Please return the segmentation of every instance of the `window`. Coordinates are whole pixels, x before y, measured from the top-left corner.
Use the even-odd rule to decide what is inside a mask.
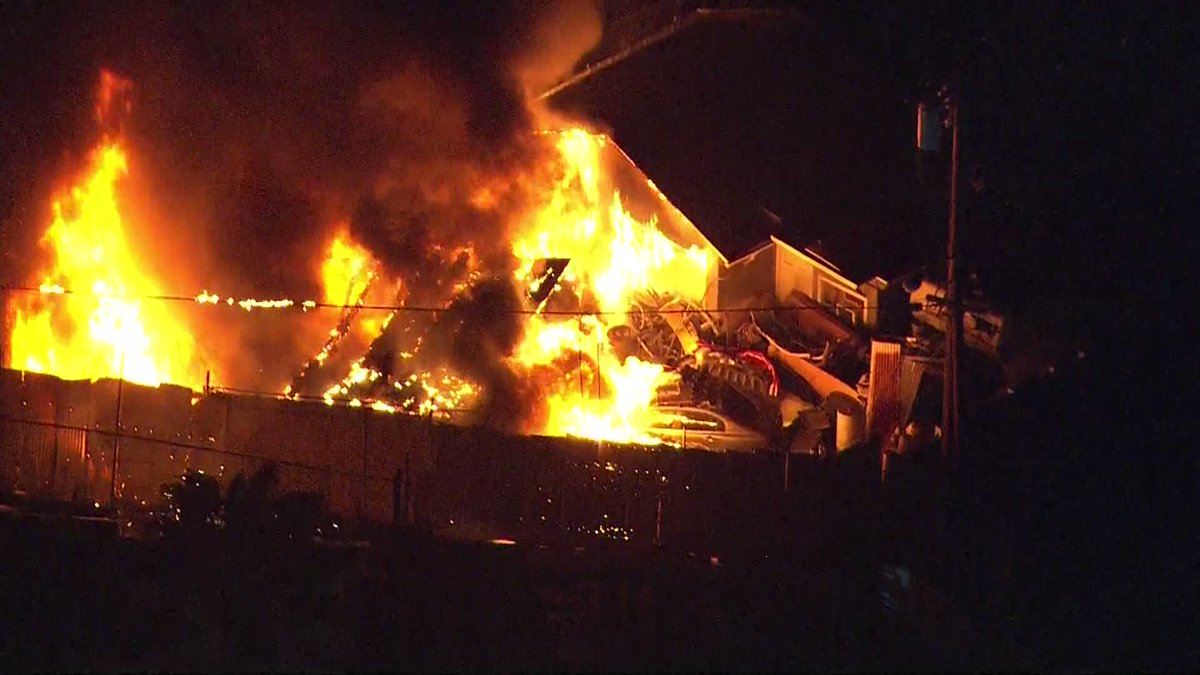
[[[858,312],[843,305],[839,305],[836,311],[839,318],[851,325],[854,326],[858,325]]]
[[[837,305],[840,301],[839,294],[839,289],[827,282],[824,278],[820,278],[818,282],[818,295],[817,299],[820,304],[830,307]]]
[[[818,302],[839,319],[853,326],[860,324],[864,307],[864,301],[858,297],[852,295],[836,285],[823,278],[818,282]]]
[[[664,429],[681,428],[681,424],[677,416],[663,414],[659,416],[649,425],[651,429]]]

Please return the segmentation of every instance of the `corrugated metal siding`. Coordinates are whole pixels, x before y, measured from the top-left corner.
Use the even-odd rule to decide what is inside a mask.
[[[870,369],[870,385],[867,408],[867,424],[869,436],[886,440],[900,423],[902,414],[901,395],[901,348],[899,344],[872,340],[871,346]]]

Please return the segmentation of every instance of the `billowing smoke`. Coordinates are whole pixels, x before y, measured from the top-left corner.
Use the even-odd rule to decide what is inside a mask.
[[[517,55],[512,64],[512,70],[517,79],[522,94],[536,120],[542,125],[552,126],[559,118],[544,101],[539,100],[539,95],[570,74],[583,57],[599,44],[602,32],[602,19],[595,4],[586,0],[551,2],[529,25],[532,30],[524,48]]]
[[[521,303],[511,283],[511,259],[506,232],[512,214],[524,212],[535,195],[529,193],[530,185],[514,178],[534,173],[549,144],[530,132],[547,124],[546,108],[532,105],[534,95],[560,77],[599,39],[599,17],[589,2],[549,3],[538,10],[485,20],[484,29],[497,31],[475,45],[489,54],[491,68],[482,68],[476,60],[454,68],[476,89],[464,99],[417,65],[366,88],[364,102],[373,125],[398,139],[381,175],[355,206],[350,230],[404,283],[403,299],[410,307],[449,307],[435,318],[421,313],[401,313],[371,349],[374,364],[389,372],[397,366],[396,354],[413,348],[414,335],[425,339],[415,366],[447,365],[462,376],[483,385],[486,395],[480,417],[494,426],[517,430],[539,405],[534,385],[509,369],[505,362],[522,335]]]
[[[27,119],[8,117],[8,127],[39,128],[47,147],[32,148],[25,167],[5,166],[5,175],[51,172],[41,154],[78,153],[90,145],[86,120],[98,70],[107,67],[134,81],[134,105],[126,133],[132,149],[135,238],[151,255],[167,292],[191,293],[204,288],[244,297],[319,297],[314,271],[333,225],[347,220],[354,237],[370,248],[391,274],[403,280],[409,304],[447,303],[454,296],[446,291],[475,273],[479,279],[510,278],[504,234],[510,217],[530,197],[505,177],[524,174],[545,150],[528,132],[545,124],[529,103],[531,96],[561,77],[599,39],[600,21],[593,2],[497,3],[174,3],[127,6],[96,5],[78,12],[32,8],[8,21],[12,31],[54,35],[54,50],[4,53],[38,74],[26,83],[45,103],[27,109]],[[239,320],[211,312],[195,318],[198,334],[223,335],[210,360],[221,364],[227,384],[268,389],[288,380],[336,318],[315,313],[302,319],[259,313]],[[475,290],[448,321],[464,327],[449,334],[451,358],[462,368],[494,384],[504,379],[497,364],[512,342],[518,316],[503,312],[467,312],[466,307],[506,303],[491,286]],[[46,128],[44,110],[63,111],[61,129]],[[475,345],[476,332],[495,337],[494,344]],[[485,200],[478,197],[481,183],[495,186]],[[475,259],[463,261],[460,249],[470,246]]]
[[[493,427],[508,431],[521,431],[521,424],[533,414],[540,402],[535,384],[522,377],[507,367],[503,358],[511,354],[521,337],[521,317],[513,312],[522,308],[513,285],[505,279],[493,278],[478,284],[452,302],[447,312],[441,314],[427,337],[426,359],[446,362],[467,378],[483,385],[487,392],[477,416]]]

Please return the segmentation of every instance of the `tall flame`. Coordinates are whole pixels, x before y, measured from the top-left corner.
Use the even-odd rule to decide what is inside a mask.
[[[604,167],[601,152],[608,142],[607,138],[581,129],[572,129],[561,134],[557,143],[560,177],[541,206],[514,238],[513,252],[521,262],[517,272],[518,279],[528,279],[535,262],[539,259],[554,257],[572,259],[562,280],[576,284],[595,296],[601,312],[620,313],[628,309],[635,294],[651,288],[670,292],[693,301],[701,301],[707,289],[710,260],[707,252],[695,246],[683,248],[658,230],[656,218],[641,223],[627,211],[618,192],[603,186]]]
[[[560,372],[545,391],[546,414],[538,432],[556,435],[566,434],[620,442],[656,442],[643,432],[650,418],[657,388],[679,378],[661,366],[630,357],[622,363],[607,340],[608,329],[624,322],[637,294],[652,289],[700,303],[709,285],[710,254],[697,247],[681,247],[658,230],[655,218],[641,222],[626,210],[620,194],[605,184],[602,152],[608,139],[578,128],[560,134],[556,146],[559,177],[544,200],[513,239],[513,252],[519,262],[516,277],[521,287],[532,287],[536,261],[547,258],[570,259],[557,289],[574,294],[579,307],[593,307],[596,311],[569,317],[538,315],[531,320],[512,360],[516,366],[530,371],[549,368]]]
[[[67,379],[94,379],[102,377],[119,377],[149,386],[170,382],[198,387],[204,381],[204,367],[194,358],[195,346],[189,329],[173,315],[167,304],[143,299],[160,293],[156,283],[145,274],[127,239],[119,192],[120,182],[128,170],[126,152],[117,141],[104,141],[93,152],[86,177],[52,202],[52,221],[40,243],[52,253],[52,261],[44,273],[43,291],[70,288],[79,294],[51,294],[14,301],[10,364],[15,367],[57,375]]]

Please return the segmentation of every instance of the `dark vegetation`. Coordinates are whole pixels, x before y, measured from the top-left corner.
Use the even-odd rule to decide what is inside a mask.
[[[277,494],[275,469],[268,467],[253,476],[234,478],[225,494],[211,477],[192,473],[165,488],[160,538],[118,538],[116,524],[103,518],[29,517],[10,512],[3,521],[0,610],[7,619],[0,655],[7,669],[307,670],[360,668],[381,669],[784,669],[921,662],[930,646],[903,626],[903,607],[885,607],[869,562],[842,565],[854,542],[818,562],[801,560],[811,552],[811,540],[780,545],[770,557],[753,566],[667,555],[613,544],[561,549],[443,541],[416,531],[369,532],[370,545],[336,539],[317,495]],[[850,519],[862,511],[843,499],[843,511]]]

